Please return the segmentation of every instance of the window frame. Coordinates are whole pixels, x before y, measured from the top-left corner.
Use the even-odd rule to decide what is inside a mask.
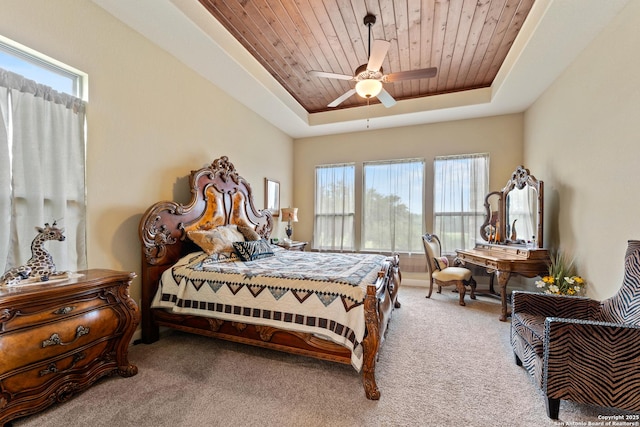
[[[352,252],[358,250],[356,246],[357,239],[356,232],[356,172],[356,166],[355,162],[345,162],[341,163],[337,163],[320,165],[316,165],[314,169],[314,217],[312,247],[313,250],[324,251],[328,250],[335,251],[345,251]],[[319,170],[326,169],[337,169],[342,168],[346,172],[351,172],[350,176],[352,200],[352,205],[350,211],[344,210],[340,213],[319,213],[318,176]],[[352,237],[350,242],[345,245],[344,238],[345,234],[343,231],[341,243],[337,246],[334,238],[331,245],[324,245],[320,246],[320,240],[319,236],[321,232],[318,225],[320,216],[326,217],[330,216],[334,218],[339,217],[343,218],[342,225],[344,225],[346,218],[351,217],[351,228],[350,233]],[[337,182],[334,179],[333,184]]]
[[[88,102],[88,74],[37,51],[21,44],[1,35],[0,36],[0,51],[52,73],[71,79],[73,87],[75,93],[69,94]],[[8,69],[10,71],[21,74],[19,70]],[[40,81],[36,81],[41,84],[47,84]],[[54,86],[53,89],[58,90]]]

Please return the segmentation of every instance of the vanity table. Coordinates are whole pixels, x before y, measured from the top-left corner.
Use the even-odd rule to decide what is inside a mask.
[[[529,278],[547,274],[550,261],[549,251],[543,248],[543,207],[544,203],[543,181],[539,181],[523,166],[518,166],[502,190],[489,193],[485,198],[486,217],[479,234],[487,243],[477,243],[474,249],[456,250],[458,259],[462,264],[470,264],[482,267],[497,277],[502,305],[500,319],[505,322],[509,314],[507,308],[507,284],[511,276],[516,274]]]
[[[501,300],[501,314],[499,320],[506,321],[509,315],[507,307],[507,293],[506,289],[508,281],[513,274],[518,274],[528,278],[546,274],[548,270],[549,255],[547,249],[490,244],[477,244],[475,248],[466,250],[457,250],[457,256],[462,264],[472,264],[485,268],[490,272],[495,272],[498,282]]]

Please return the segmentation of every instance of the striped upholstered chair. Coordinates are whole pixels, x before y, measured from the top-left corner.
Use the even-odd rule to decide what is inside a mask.
[[[517,364],[525,367],[547,397],[547,415],[554,420],[558,418],[560,399],[640,412],[640,241],[629,241],[625,259],[625,273],[622,286],[614,296],[601,302],[583,297],[561,296],[518,291],[513,292],[512,309],[511,342]]]

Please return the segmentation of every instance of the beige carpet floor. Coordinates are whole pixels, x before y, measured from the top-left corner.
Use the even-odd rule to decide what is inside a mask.
[[[498,321],[500,306],[496,299],[481,297],[461,308],[457,303],[457,295],[448,288],[426,300],[425,288],[411,287],[405,284],[398,293],[402,307],[394,312],[386,340],[379,355],[377,381],[382,393],[380,401],[370,401],[365,398],[360,376],[352,367],[176,332],[167,332],[160,341],[151,345],[140,344],[130,347],[129,359],[140,368],[137,376],[129,378],[106,378],[71,400],[38,414],[14,422],[14,427],[105,426],[471,426],[477,427],[593,425],[599,421],[599,415],[621,414],[616,410],[561,402],[559,421],[547,419],[543,396],[522,368],[515,365],[509,342],[509,323]]]

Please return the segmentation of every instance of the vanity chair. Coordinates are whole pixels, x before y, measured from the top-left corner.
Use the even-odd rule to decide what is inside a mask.
[[[476,282],[473,278],[470,270],[462,267],[450,266],[447,258],[441,256],[441,244],[439,238],[433,234],[426,233],[422,237],[424,247],[427,258],[427,269],[430,285],[428,294],[426,298],[430,298],[432,293],[434,281],[438,287],[438,293],[441,293],[442,286],[456,286],[459,294],[459,305],[465,306],[464,298],[466,293],[466,286],[470,286],[470,299],[476,299],[475,292]]]
[[[513,291],[513,316],[511,328],[511,341],[516,364],[525,368],[546,396],[547,414],[552,420],[558,418],[560,400],[565,400],[640,412],[640,366],[638,362],[640,351],[640,241],[629,240],[625,259],[625,272],[622,286],[614,296],[601,302],[585,297],[559,295],[520,291]]]

